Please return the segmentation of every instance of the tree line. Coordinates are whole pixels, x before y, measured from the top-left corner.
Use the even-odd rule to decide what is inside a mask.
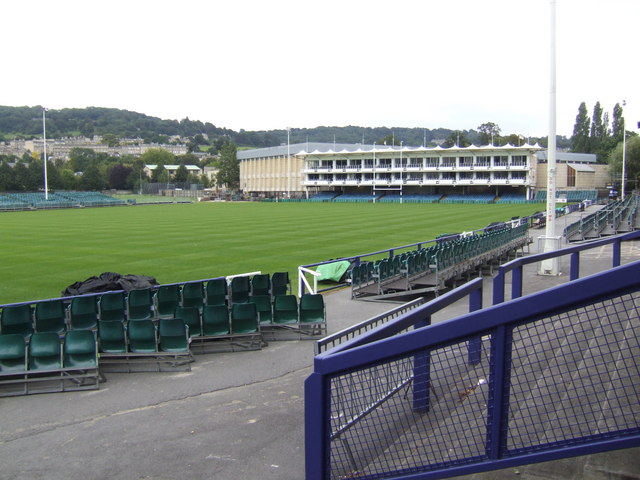
[[[178,157],[163,148],[151,148],[140,156],[115,157],[86,148],[75,148],[71,150],[68,160],[47,160],[47,179],[48,187],[53,190],[88,191],[99,191],[109,189],[138,191],[145,183],[184,183],[201,184],[207,187],[223,187],[236,190],[239,185],[239,169],[236,156],[236,145],[228,141],[221,148],[218,158],[208,157],[202,160],[190,153]],[[0,191],[5,192],[37,191],[42,189],[44,184],[44,171],[43,156],[35,153],[25,153],[19,158],[12,155],[0,155]],[[196,165],[201,168],[212,166],[219,170],[213,182],[205,174],[197,175],[189,172],[186,165]],[[180,165],[175,173],[171,175],[164,165]],[[149,164],[159,166],[149,174],[144,169]]]
[[[609,164],[611,173],[618,187],[621,179],[623,159],[625,159],[625,174],[627,181],[626,187],[637,188],[638,180],[640,173],[640,138],[635,132],[627,130],[622,107],[618,102],[613,107],[611,116],[602,107],[598,100],[594,106],[592,116],[589,115],[586,103],[582,102],[579,106],[570,143],[572,152],[579,153],[592,153],[596,155],[599,162]]]
[[[92,137],[98,134],[110,144],[122,138],[139,138],[146,143],[168,144],[175,135],[182,138],[190,152],[208,152],[217,155],[225,143],[232,142],[242,148],[262,148],[285,144],[288,138],[290,143],[303,143],[308,142],[366,144],[380,143],[384,138],[392,138],[407,145],[418,146],[434,146],[444,141],[449,143],[461,138],[471,144],[485,144],[489,141],[482,129],[456,130],[441,128],[434,129],[398,127],[321,126],[313,128],[300,128],[248,131],[242,129],[238,131],[217,127],[209,122],[203,122],[187,118],[180,120],[165,120],[121,109],[90,107],[48,110],[46,114],[47,138],[58,138],[79,136]],[[25,139],[42,138],[42,107],[18,107],[0,106],[0,142],[20,138]],[[494,144],[511,142],[517,144],[519,135],[512,134],[503,136],[494,136]],[[546,144],[546,138],[529,138],[530,143]],[[560,144],[566,139],[559,137]]]

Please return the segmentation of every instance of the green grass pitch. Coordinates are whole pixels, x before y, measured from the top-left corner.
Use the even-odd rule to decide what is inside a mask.
[[[431,239],[440,234],[480,228],[494,221],[503,221],[517,215],[524,216],[543,209],[543,205],[489,205],[274,203],[238,203],[179,204],[1,213],[0,304],[58,297],[63,289],[70,284],[107,271],[154,276],[160,283],[180,282],[261,270],[265,272],[288,271],[295,282],[299,265],[370,252]]]

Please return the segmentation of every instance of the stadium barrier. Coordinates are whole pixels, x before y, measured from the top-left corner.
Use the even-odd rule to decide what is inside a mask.
[[[581,250],[603,246],[601,242],[520,259],[507,264],[495,284],[504,286],[504,272],[515,271],[513,299],[505,303],[498,293],[493,307],[483,309],[476,299],[470,314],[431,326],[426,325],[440,298],[411,310],[381,326],[316,356],[313,373],[305,383],[306,479],[375,478],[439,478],[472,473],[640,445],[640,408],[633,390],[637,387],[640,358],[640,261],[620,266],[619,242],[638,239],[640,232],[635,233],[603,240],[614,245],[613,269],[578,280],[576,256]],[[521,265],[568,254],[572,256],[572,282],[521,298],[521,282],[517,279]]]

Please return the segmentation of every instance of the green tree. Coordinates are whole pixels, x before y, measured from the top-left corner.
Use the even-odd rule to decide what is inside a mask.
[[[151,178],[151,182],[156,183],[168,183],[169,179],[169,174],[163,164],[157,164],[155,169],[152,171]]]
[[[500,127],[496,124],[492,122],[487,122],[482,124],[478,127],[478,131],[480,135],[480,145],[484,145],[495,144],[499,139],[501,131]]]
[[[233,142],[228,142],[221,149],[217,176],[215,181],[220,188],[224,185],[231,190],[237,190],[239,187],[239,163],[237,159],[237,146]]]
[[[459,131],[453,131],[447,138],[442,145],[444,148],[448,148],[456,146],[459,147],[466,147],[471,145],[471,143],[467,136],[465,132]]]
[[[109,170],[109,184],[110,188],[118,190],[122,190],[131,189],[132,185],[129,181],[130,175],[133,170],[131,166],[121,164],[117,164]]]
[[[376,141],[376,145],[398,146],[402,145],[401,144],[401,141],[395,137],[396,136],[392,133]]]
[[[80,181],[80,185],[83,190],[88,191],[99,191],[104,190],[107,186],[105,178],[97,165],[94,163],[87,168],[83,173]]]
[[[80,185],[79,179],[76,175],[73,170],[67,168],[60,171],[63,184],[63,189],[68,190],[78,190]]]
[[[184,163],[181,163],[175,173],[173,178],[174,182],[179,183],[184,183],[188,182],[189,172]]]
[[[612,130],[611,134],[616,143],[622,141],[623,137],[624,120],[623,115],[623,110],[619,103],[616,103],[613,109],[612,122]]]
[[[162,148],[150,148],[141,155],[140,158],[146,165],[150,164],[155,165],[170,165],[175,163],[175,156],[168,151]]]
[[[628,192],[637,186],[637,182],[640,175],[640,136],[635,135],[627,138],[626,145],[626,149],[625,168],[627,181],[624,190]],[[613,178],[621,178],[622,172],[623,142],[619,142],[609,155],[608,162],[611,174]]]
[[[119,139],[116,135],[109,133],[105,133],[102,137],[101,143],[110,147],[115,147],[119,145],[120,144]]]
[[[582,102],[579,107],[578,115],[576,117],[576,121],[574,127],[573,134],[571,138],[571,151],[578,153],[590,153],[589,143],[590,121],[585,102]]]
[[[602,145],[604,134],[603,111],[599,101],[595,104],[591,121],[590,136],[589,143],[590,147],[590,151],[596,153],[600,150]]]
[[[87,167],[97,160],[97,156],[95,151],[91,149],[87,148],[72,148],[69,154],[69,164],[74,172],[80,172],[84,171]]]

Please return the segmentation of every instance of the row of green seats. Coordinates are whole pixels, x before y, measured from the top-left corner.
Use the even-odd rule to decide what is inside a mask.
[[[51,371],[66,368],[92,368],[97,366],[97,346],[95,333],[89,330],[70,330],[61,337],[57,334],[52,332],[37,332],[32,334],[28,340],[22,334],[0,334],[0,374],[7,374],[31,371]]]

